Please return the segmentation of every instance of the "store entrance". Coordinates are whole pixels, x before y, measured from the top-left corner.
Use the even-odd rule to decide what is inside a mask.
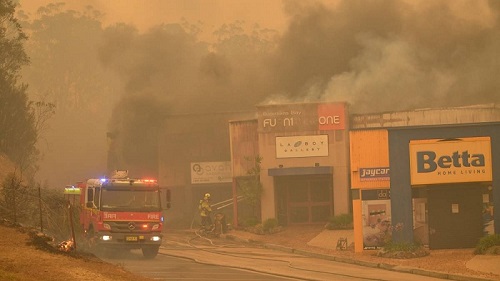
[[[480,186],[476,185],[466,185],[455,184],[451,185],[439,185],[428,189],[429,245],[430,249],[474,248],[483,234],[482,205],[482,190]]]
[[[278,221],[285,225],[292,224],[326,223],[332,214],[332,187],[332,179],[331,175],[308,175],[306,176],[285,176],[275,177]]]

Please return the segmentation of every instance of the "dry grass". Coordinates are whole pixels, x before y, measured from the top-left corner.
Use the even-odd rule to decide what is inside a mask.
[[[131,280],[142,281],[153,280],[134,275],[117,266],[111,265],[93,257],[69,255],[61,252],[57,253],[50,251],[40,250],[40,245],[34,244],[27,232],[20,232],[24,229],[0,225],[0,280],[5,280],[28,281],[34,280],[47,281],[64,281],[68,280],[89,281],[101,280],[104,281],[124,281]]]

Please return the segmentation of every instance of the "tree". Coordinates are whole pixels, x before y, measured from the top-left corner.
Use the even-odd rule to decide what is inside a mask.
[[[242,195],[246,203],[252,207],[254,217],[258,217],[258,208],[260,205],[261,197],[263,192],[263,188],[262,184],[260,180],[261,164],[262,158],[261,156],[256,156],[253,158],[249,157],[245,157],[245,160],[249,161],[253,161],[253,165],[247,172],[247,176],[239,179],[238,182],[239,189],[238,190],[240,195]]]
[[[51,186],[62,186],[90,175],[100,176],[106,169],[106,142],[107,122],[111,115],[111,109],[120,87],[116,85],[118,81],[115,76],[104,68],[98,56],[99,50],[103,42],[103,31],[100,19],[100,12],[89,6],[83,11],[68,10],[63,3],[55,3],[40,7],[35,15],[24,16],[22,24],[30,39],[25,46],[31,60],[30,66],[23,69],[23,78],[30,86],[30,99],[38,101],[33,103],[36,117],[51,117],[49,122],[36,122],[40,134],[37,146],[41,152],[40,169],[36,175],[39,180],[47,181]],[[82,137],[83,132],[92,132],[93,137]],[[61,161],[63,155],[65,160]]]
[[[29,165],[27,160],[36,154],[36,147],[37,135],[35,127],[35,122],[27,96],[27,85],[19,83],[20,71],[22,67],[29,64],[29,59],[24,49],[24,42],[28,39],[14,15],[15,11],[15,6],[12,1],[6,0],[0,0],[0,152],[5,154],[21,168],[21,172]]]

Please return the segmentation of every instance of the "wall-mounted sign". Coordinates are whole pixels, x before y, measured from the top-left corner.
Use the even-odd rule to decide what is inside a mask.
[[[345,103],[301,103],[299,104],[291,104],[269,105],[258,107],[258,128],[260,132],[287,132],[297,131],[338,130],[344,130],[346,127],[346,116]]]
[[[311,135],[307,136],[300,136],[280,137],[276,137],[276,158],[283,158],[306,157],[316,157],[327,156],[329,155],[328,146],[328,135]]]
[[[426,140],[410,141],[409,152],[410,150],[410,163],[411,185],[465,182],[483,182],[492,180],[491,149],[491,141],[489,137],[475,137],[470,138],[435,140]]]
[[[360,181],[386,181],[390,180],[390,171],[389,167],[377,167],[373,168],[360,168],[359,171]]]
[[[201,184],[224,183],[228,183],[232,182],[232,175],[231,164],[230,160],[225,162],[197,162],[191,163],[191,184]]]

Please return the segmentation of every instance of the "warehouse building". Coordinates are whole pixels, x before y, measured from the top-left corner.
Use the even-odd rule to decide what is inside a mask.
[[[499,214],[493,211],[493,205],[500,205],[500,108],[494,105],[479,105],[470,107],[430,109],[352,116],[350,137],[351,181],[355,235],[355,250],[358,252],[383,246],[388,239],[407,242],[418,241],[433,249],[474,247],[480,238],[487,233],[500,233],[500,224],[494,224],[495,219],[499,221]]]
[[[297,224],[326,223],[332,215],[350,213],[349,182],[349,116],[347,103],[295,103],[291,104],[261,105],[257,106],[257,120],[234,121],[230,123],[231,160],[235,179],[245,177],[251,167],[246,159],[257,156],[261,158],[260,180],[263,188],[261,200],[261,219],[277,218],[282,225]]]

